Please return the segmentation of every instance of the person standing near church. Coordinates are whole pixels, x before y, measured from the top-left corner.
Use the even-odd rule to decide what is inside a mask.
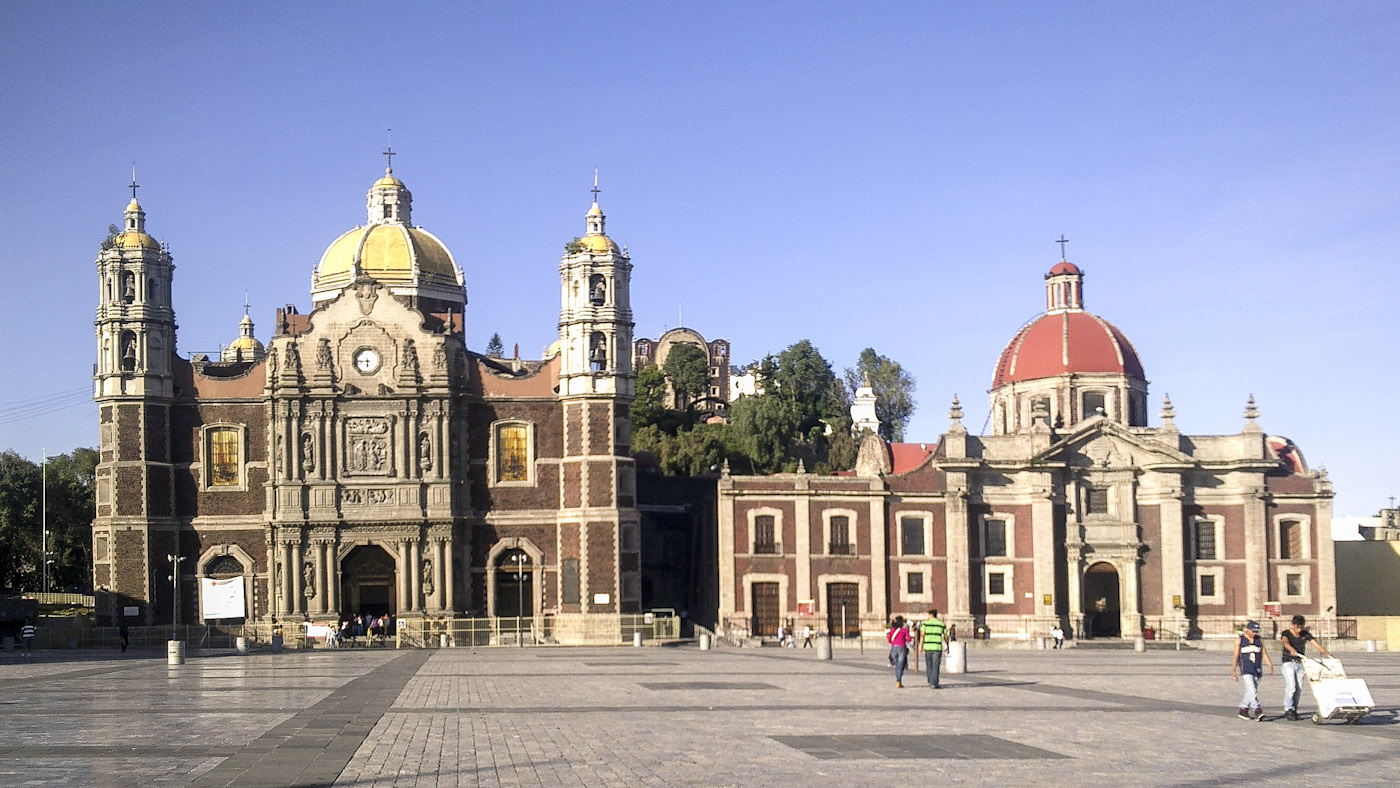
[[[1313,642],[1323,657],[1332,657],[1329,651],[1305,628],[1306,620],[1302,615],[1294,615],[1291,620],[1291,626],[1280,633],[1279,639],[1282,644],[1283,673],[1285,682],[1284,701],[1284,716],[1290,720],[1298,720],[1297,705],[1301,691],[1303,676],[1302,660],[1308,641]]]
[[[33,644],[37,631],[32,618],[26,620],[21,630],[22,646],[23,651],[22,655],[23,659],[28,660],[32,655]]]
[[[1232,668],[1232,675],[1236,682],[1244,682],[1244,693],[1239,705],[1238,716],[1243,719],[1263,720],[1264,714],[1258,700],[1258,685],[1261,678],[1264,665],[1268,665],[1269,674],[1274,674],[1274,666],[1264,647],[1264,642],[1259,634],[1260,626],[1258,622],[1250,620],[1246,625],[1245,630],[1238,636],[1234,649]]]
[[[909,646],[912,638],[904,618],[900,616],[896,616],[886,636],[891,648],[890,655],[890,662],[894,669],[896,682],[894,687],[902,688],[902,677],[907,667]]]
[[[938,617],[938,612],[935,608],[928,611],[929,617],[922,623],[922,646],[924,653],[927,683],[930,687],[936,689],[940,688],[940,671],[943,652],[947,642],[946,626]]]

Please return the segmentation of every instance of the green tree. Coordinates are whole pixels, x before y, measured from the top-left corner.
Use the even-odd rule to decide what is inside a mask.
[[[49,457],[46,476],[40,464],[26,460],[13,450],[0,453],[0,591],[36,591],[41,585],[41,534],[43,490],[47,489],[47,519],[49,534],[50,590],[82,591],[90,587],[90,561],[91,523],[94,516],[94,472],[98,457],[93,449],[77,449],[70,455]]]
[[[494,358],[502,358],[504,351],[504,345],[499,333],[493,333],[486,347],[486,356]]]
[[[637,372],[635,382],[635,398],[631,407],[631,417],[634,433],[633,446],[637,446],[637,433],[640,428],[660,424],[666,411],[665,401],[666,383],[664,375],[660,368],[651,364]]]
[[[753,473],[772,473],[782,470],[788,459],[790,444],[799,433],[800,415],[798,406],[777,394],[766,393],[752,397],[744,397],[732,403],[729,409],[730,427],[734,445],[749,461]]]
[[[693,409],[695,402],[704,395],[709,381],[709,368],[708,359],[704,351],[697,346],[689,343],[678,343],[671,346],[662,369],[675,394],[677,405],[688,410]]]
[[[861,352],[855,367],[846,369],[844,375],[846,386],[852,394],[867,376],[876,398],[876,414],[881,423],[880,435],[887,440],[898,442],[904,440],[904,431],[916,407],[912,396],[916,387],[914,378],[897,362],[876,353],[874,349],[868,347]]]
[[[775,394],[795,406],[798,419],[797,432],[805,436],[814,428],[822,426],[824,421],[848,415],[849,399],[833,372],[830,364],[809,340],[804,339],[790,346],[775,356],[770,355],[760,363],[760,381],[766,394]]]
[[[107,235],[103,239],[100,243],[100,249],[104,251],[111,248],[115,245],[116,237],[122,233],[122,228],[115,224],[109,224]]]

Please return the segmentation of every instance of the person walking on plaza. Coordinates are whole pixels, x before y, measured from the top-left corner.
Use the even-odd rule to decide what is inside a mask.
[[[802,647],[805,648],[812,647],[812,641],[813,631],[811,625],[808,624],[803,627],[803,642]]]
[[[128,624],[123,620],[119,626],[120,649],[123,653],[126,651],[129,645],[130,635]]]
[[[1238,636],[1234,649],[1232,667],[1232,676],[1236,682],[1244,682],[1244,692],[1238,710],[1238,716],[1243,719],[1264,720],[1264,713],[1258,700],[1258,687],[1263,668],[1267,664],[1270,675],[1274,673],[1274,666],[1264,647],[1264,642],[1259,634],[1260,626],[1258,622],[1252,620],[1247,623],[1243,632]]]
[[[1282,657],[1285,688],[1284,693],[1284,716],[1290,720],[1298,720],[1297,708],[1303,679],[1302,659],[1308,642],[1313,642],[1323,657],[1332,657],[1329,651],[1305,628],[1306,620],[1302,615],[1294,615],[1291,620],[1291,626],[1280,633],[1279,639],[1282,644]]]
[[[32,655],[33,644],[37,631],[32,618],[26,620],[21,630],[22,646],[22,658],[28,660]]]
[[[891,646],[890,659],[894,668],[896,688],[903,688],[902,677],[907,667],[909,647],[912,637],[902,616],[896,616],[887,635],[887,640]]]
[[[938,612],[935,608],[928,611],[929,617],[922,624],[922,646],[924,654],[926,678],[929,686],[935,689],[940,688],[940,674],[942,655],[947,642],[947,633],[945,624],[938,617]]]
[[[1062,649],[1064,642],[1064,631],[1058,622],[1052,630],[1052,637],[1054,641],[1053,649]]]

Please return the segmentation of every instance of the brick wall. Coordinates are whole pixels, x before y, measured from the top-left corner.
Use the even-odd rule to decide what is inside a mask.
[[[609,507],[614,505],[614,492],[616,488],[616,482],[613,474],[614,462],[589,462],[588,495],[586,506],[599,507]]]
[[[615,610],[617,599],[615,588],[617,581],[616,567],[618,554],[615,538],[615,527],[612,523],[595,521],[587,524],[588,555],[587,568],[587,581],[584,586],[591,602],[592,594],[603,592],[612,594],[613,604],[606,607],[594,606],[593,611]]]

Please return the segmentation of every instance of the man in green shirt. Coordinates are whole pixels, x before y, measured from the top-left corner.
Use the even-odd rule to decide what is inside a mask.
[[[921,624],[922,636],[922,647],[924,651],[927,681],[930,687],[936,689],[940,688],[940,675],[941,661],[947,640],[946,635],[946,626],[938,617],[938,612],[935,608],[928,611],[929,617]]]

